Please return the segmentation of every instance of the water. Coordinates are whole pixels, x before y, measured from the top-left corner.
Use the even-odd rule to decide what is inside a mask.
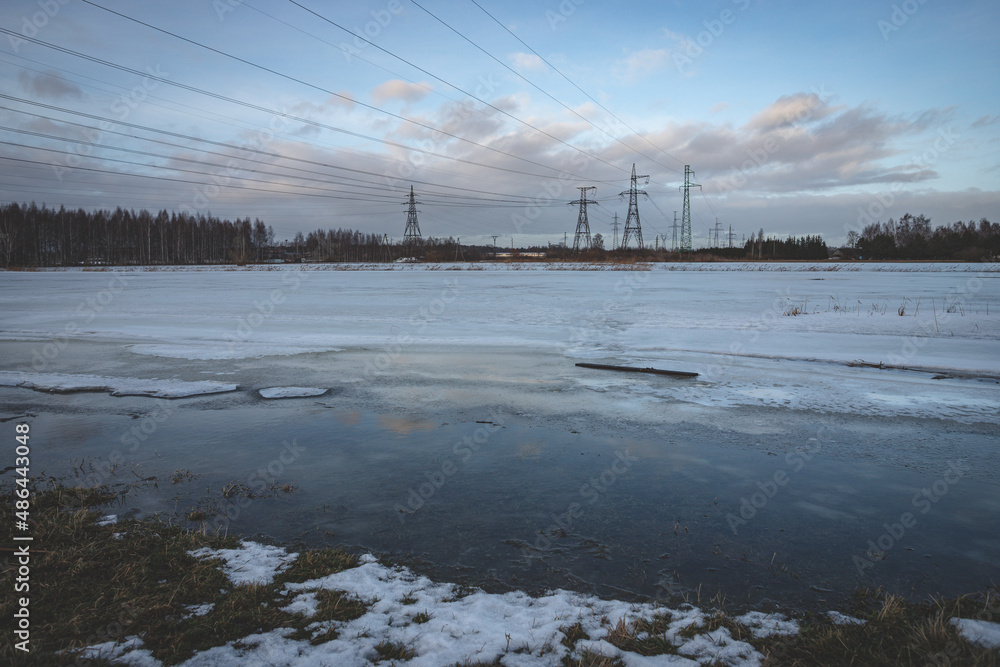
[[[719,592],[736,605],[823,608],[842,606],[858,584],[880,585],[912,597],[964,594],[993,584],[1000,569],[1000,538],[996,529],[1000,487],[978,478],[968,459],[949,470],[948,455],[925,459],[921,471],[844,457],[846,443],[868,437],[897,452],[928,436],[938,440],[936,424],[914,420],[906,424],[828,417],[784,417],[780,434],[755,435],[688,422],[645,429],[486,410],[366,411],[341,388],[319,398],[267,401],[250,392],[172,400],[84,394],[52,395],[0,387],[7,416],[30,414],[34,471],[87,483],[147,481],[117,509],[182,516],[196,507],[212,508],[207,525],[228,532],[314,546],[346,545],[358,551],[371,551],[445,580],[466,581],[495,590],[568,588],[625,598],[707,599]],[[991,427],[949,425],[948,438],[968,452],[996,447]],[[766,412],[729,413],[767,430]],[[222,497],[227,485],[242,485],[257,497]],[[121,461],[111,474],[107,461]]]

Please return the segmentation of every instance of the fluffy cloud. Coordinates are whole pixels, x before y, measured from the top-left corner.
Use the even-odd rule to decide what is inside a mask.
[[[400,100],[408,104],[417,102],[424,98],[431,90],[431,86],[427,82],[417,83],[412,83],[396,79],[387,81],[375,87],[371,93],[372,103],[379,104],[393,100]]]
[[[509,58],[513,65],[514,69],[522,72],[527,71],[545,71],[547,68],[543,60],[538,55],[519,52],[509,54]]]

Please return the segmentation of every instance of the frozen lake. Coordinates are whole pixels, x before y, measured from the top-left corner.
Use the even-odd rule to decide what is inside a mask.
[[[0,401],[5,419],[29,414],[35,451],[34,474],[77,475],[86,483],[158,478],[130,503],[141,511],[185,512],[197,504],[214,504],[207,523],[240,534],[352,547],[397,557],[428,574],[500,588],[564,587],[618,597],[724,594],[756,608],[767,601],[828,608],[865,582],[912,595],[967,593],[993,584],[1000,569],[1000,383],[1000,274],[996,265],[789,265],[744,272],[727,265],[652,266],[651,270],[607,271],[477,266],[474,270],[281,268],[277,270],[48,271],[0,274]],[[580,360],[699,372],[697,379],[612,373],[575,367]],[[267,497],[221,496],[227,484]],[[45,393],[45,389],[101,389],[84,393]],[[108,461],[121,461],[114,475],[106,474]]]

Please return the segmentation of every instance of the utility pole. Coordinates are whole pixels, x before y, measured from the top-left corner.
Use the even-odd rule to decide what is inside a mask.
[[[413,188],[411,184],[411,189],[408,200],[408,205],[407,220],[404,235],[404,241],[408,247],[421,239],[421,233],[418,225],[416,203]]]
[[[644,191],[637,190],[637,179],[642,178],[647,179],[648,184],[649,175],[636,176],[635,165],[633,163],[630,188],[627,192],[629,197],[629,206],[625,226],[623,233],[621,249],[623,250],[627,248],[630,237],[634,236],[637,242],[639,250],[643,247],[643,242],[640,222],[637,204],[638,195],[649,195]],[[626,192],[622,192],[619,196],[624,196]]]
[[[596,204],[595,201],[587,199],[586,194],[588,190],[592,190],[596,191],[596,186],[577,187],[581,192],[580,199],[576,202],[570,202],[570,204],[577,203],[579,207],[578,221],[576,226],[573,250],[575,252],[579,252],[583,250],[589,250],[591,246],[591,239],[589,223],[587,212],[587,204]]]
[[[684,185],[679,187],[683,192],[682,220],[681,233],[681,252],[692,252],[691,230],[690,207],[689,191],[691,187],[702,187],[698,184],[692,183],[690,179],[694,174],[689,165],[685,165],[685,180]]]

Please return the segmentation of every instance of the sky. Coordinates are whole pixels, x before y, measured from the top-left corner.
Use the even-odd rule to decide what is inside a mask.
[[[582,186],[587,188],[589,229],[611,241],[626,226],[632,165],[638,174],[638,216],[645,245],[672,245],[674,218],[682,216],[685,167],[691,168],[690,210],[694,246],[708,245],[709,229],[718,227],[722,244],[759,232],[780,237],[820,234],[831,244],[842,244],[850,231],[906,213],[927,215],[934,226],[984,218],[1000,222],[1000,10],[995,1],[911,0],[823,3],[746,0],[647,2],[448,0],[377,0],[347,3],[316,0],[183,0],[167,3],[114,0],[7,0],[0,13],[0,201],[90,209],[119,207],[262,219],[281,240],[316,229],[349,228],[401,239],[412,186],[422,235],[518,246],[574,241]]]

